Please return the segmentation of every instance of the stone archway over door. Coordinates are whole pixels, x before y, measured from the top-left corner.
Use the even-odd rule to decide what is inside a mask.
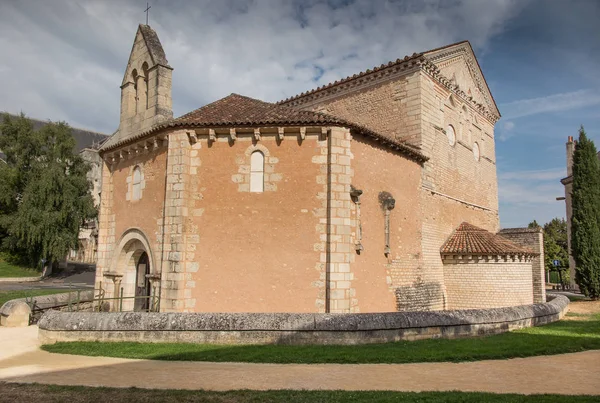
[[[114,296],[116,298],[112,310],[131,311],[147,310],[153,307],[148,298],[133,298],[137,296],[148,296],[155,291],[157,297],[160,293],[160,289],[154,289],[153,285],[159,286],[160,273],[153,272],[156,268],[152,251],[145,235],[139,229],[130,229],[124,233],[116,248],[116,252],[111,263],[111,270],[103,274],[107,280],[107,284],[114,284],[114,293],[110,292],[110,286],[108,286],[108,297]]]
[[[136,262],[136,289],[135,296],[134,311],[148,311],[151,304],[150,298],[151,292],[151,286],[149,276],[151,272],[149,258],[147,253],[143,252]]]

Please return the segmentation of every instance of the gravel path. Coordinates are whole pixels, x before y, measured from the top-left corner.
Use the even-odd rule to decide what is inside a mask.
[[[35,382],[48,384],[176,389],[197,389],[220,390],[243,389],[328,389],[361,390],[436,391],[446,391],[450,390],[529,394],[549,393],[564,394],[600,394],[600,350],[569,354],[505,360],[495,360],[461,363],[383,364],[312,364],[275,364],[176,362],[137,360],[52,354],[38,349],[36,326],[25,328],[0,328],[0,380],[12,382]],[[569,382],[557,381],[557,374],[569,374]]]

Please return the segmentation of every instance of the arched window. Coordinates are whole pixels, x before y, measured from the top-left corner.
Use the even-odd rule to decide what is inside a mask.
[[[473,151],[474,159],[477,161],[481,160],[480,159],[480,150],[479,145],[476,141],[473,146]]]
[[[133,171],[132,190],[132,200],[139,200],[141,197],[141,170],[139,166],[136,166]]]
[[[145,109],[148,109],[148,105],[149,97],[148,99],[149,94],[148,81],[149,75],[147,62],[144,62],[142,66],[142,70],[144,75],[143,92],[142,96],[144,97],[145,107]]]
[[[260,151],[254,151],[251,155],[250,180],[250,192],[264,192],[264,154]]]
[[[136,69],[135,68],[132,72],[132,78],[134,86],[135,94],[135,111],[136,115],[138,111],[138,96],[139,98],[137,82],[138,80],[138,74]]]

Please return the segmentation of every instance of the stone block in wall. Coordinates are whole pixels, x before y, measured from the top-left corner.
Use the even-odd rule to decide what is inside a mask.
[[[532,259],[533,299],[534,303],[541,303],[546,301],[545,284],[545,261],[543,239],[543,232],[542,228],[507,228],[501,230],[498,234],[520,245],[530,249],[538,255]]]
[[[395,289],[396,301],[398,311],[426,311],[435,310],[437,306],[441,305],[440,301],[443,301],[443,292],[441,284],[436,282],[425,282],[419,278],[412,285],[400,286]]]

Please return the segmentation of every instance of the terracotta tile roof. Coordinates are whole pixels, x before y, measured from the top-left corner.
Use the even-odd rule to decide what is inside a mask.
[[[320,113],[299,110],[262,101],[237,94],[232,94],[228,96],[186,114],[174,120],[174,124],[180,122],[202,126],[259,125],[284,124],[338,124],[343,123],[340,119]]]
[[[394,61],[390,61],[386,64],[383,64],[347,77],[301,93],[287,98],[278,102],[278,104],[284,104],[311,94],[319,92],[347,82],[355,80],[375,72],[404,63],[411,62],[411,65],[416,64],[418,60],[423,58],[423,53],[414,53],[410,56],[406,56],[402,59],[397,59]],[[447,46],[452,46],[457,44],[449,45]]]
[[[510,255],[514,254],[537,255],[531,250],[521,246],[499,235],[490,232],[465,222],[463,222],[454,232],[443,245],[440,251],[443,254],[460,254],[483,255]]]
[[[428,158],[413,147],[406,144],[389,138],[360,125],[322,113],[304,111],[289,107],[267,102],[236,94],[232,94],[226,97],[204,106],[175,119],[156,125],[151,129],[136,136],[104,145],[102,152],[141,138],[159,130],[176,127],[233,127],[237,126],[256,127],[274,125],[297,125],[338,126],[353,129],[373,139],[383,145],[396,150],[419,162],[425,162]]]

